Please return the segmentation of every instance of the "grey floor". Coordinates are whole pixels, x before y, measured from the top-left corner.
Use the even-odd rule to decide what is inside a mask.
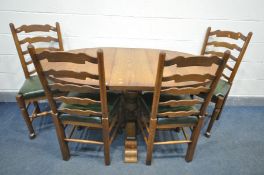
[[[242,107],[226,106],[220,121],[215,124],[212,137],[208,139],[201,134],[197,147],[194,159],[191,163],[186,163],[183,157],[187,147],[182,145],[160,146],[156,146],[153,155],[153,162],[151,166],[145,166],[145,155],[146,151],[144,143],[141,136],[138,136],[139,152],[139,161],[135,164],[126,164],[123,162],[124,142],[124,134],[118,135],[117,139],[113,142],[111,149],[111,165],[107,167],[104,164],[102,146],[75,144],[70,144],[71,153],[72,155],[70,161],[62,161],[60,152],[51,118],[37,119],[34,124],[38,136],[33,140],[28,139],[26,127],[17,107],[16,103],[0,103],[0,174],[24,174],[28,175],[55,174],[91,174],[96,175],[111,174],[115,175],[124,174],[138,174],[142,175],[169,174],[182,174],[186,175],[195,174],[208,174],[212,175],[221,174],[225,175],[230,174],[248,175],[255,174],[264,175],[264,138],[263,134],[264,122],[264,107]],[[97,135],[98,133],[82,131],[82,134],[88,137]]]

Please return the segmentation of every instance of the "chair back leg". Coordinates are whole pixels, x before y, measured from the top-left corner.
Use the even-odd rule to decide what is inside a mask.
[[[211,135],[211,130],[215,121],[219,115],[222,109],[223,109],[224,101],[224,97],[220,96],[217,99],[214,110],[210,119],[210,121],[207,128],[205,135],[205,136],[209,138]]]

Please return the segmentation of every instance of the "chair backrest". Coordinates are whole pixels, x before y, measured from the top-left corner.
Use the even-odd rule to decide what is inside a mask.
[[[211,31],[211,27],[208,27],[206,34],[201,52],[201,55],[215,55],[220,57],[224,56],[222,51],[217,51],[218,49],[223,48],[225,52],[226,48],[227,49],[231,52],[230,58],[234,63],[235,64],[227,63],[226,68],[222,76],[225,80],[226,80],[231,84],[233,81],[237,72],[248,45],[253,34],[252,32],[249,32],[247,36],[246,36],[239,32],[225,31],[218,30],[214,31]]]
[[[203,56],[185,57],[179,56],[165,61],[166,53],[160,53],[157,72],[154,95],[153,100],[151,114],[151,118],[155,119],[157,116],[162,117],[181,117],[194,115],[198,115],[203,116],[210,101],[214,91],[220,78],[230,54],[227,50],[222,58],[215,56]],[[181,74],[177,73],[170,75],[163,76],[164,68],[171,66],[177,66],[176,69],[184,68],[188,68],[189,70],[193,68],[211,67],[216,64],[216,71],[213,73],[204,73],[202,70],[198,73],[191,73]],[[169,81],[175,81],[175,86],[170,87],[166,87],[161,84],[165,83]],[[166,95],[171,98],[164,101],[160,101],[160,97],[161,93]],[[186,96],[190,97],[190,95],[194,95],[194,99],[179,99],[175,97],[179,96]],[[159,105],[165,107],[169,111],[163,111],[159,113],[158,112]],[[202,93],[205,94],[203,100],[195,96],[195,95]],[[198,104],[200,104],[199,110],[193,110],[191,107]],[[170,111],[170,107],[174,107],[178,108],[177,111]],[[181,86],[177,86],[177,83],[181,83]],[[182,83],[187,83],[184,87]],[[190,70],[185,72],[191,72]]]
[[[74,115],[85,116],[100,116],[104,118],[108,117],[107,101],[105,79],[104,64],[103,51],[99,49],[97,52],[97,57],[93,57],[88,55],[84,53],[73,53],[62,51],[44,51],[40,53],[36,53],[35,47],[29,44],[28,49],[31,56],[37,72],[50,105],[53,114],[57,114],[58,112],[63,113]],[[58,109],[56,103],[61,102],[70,105],[83,106],[79,109],[74,109],[62,108]],[[97,105],[101,106],[100,111],[96,110],[96,111],[85,109],[85,105]],[[84,95],[82,95],[86,93],[95,94],[100,94],[100,99],[92,99]],[[85,84],[86,79],[92,79],[99,83],[94,86]],[[96,72],[88,72],[91,66],[95,66],[98,71]],[[55,92],[58,91],[66,93],[67,94],[59,95]],[[62,69],[57,68],[58,64],[64,65]],[[81,96],[70,95],[72,94],[78,94]],[[78,67],[82,67],[82,70],[78,69]],[[80,81],[84,81],[82,84]]]
[[[62,51],[64,50],[63,45],[59,22],[57,22],[55,27],[51,26],[47,24],[45,25],[23,25],[17,28],[15,28],[14,24],[10,22],[10,27],[12,34],[16,47],[20,60],[22,67],[24,72],[25,78],[29,78],[30,76],[36,72],[31,59],[28,52],[27,48],[28,44],[34,44],[35,46],[40,45],[39,48],[36,48],[36,52],[40,52],[44,50],[55,50]],[[52,46],[54,45],[58,45],[56,47]],[[49,44],[49,46],[46,45]],[[44,47],[42,46],[45,45]]]

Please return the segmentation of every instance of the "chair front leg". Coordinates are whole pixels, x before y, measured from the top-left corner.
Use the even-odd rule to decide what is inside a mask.
[[[28,128],[29,132],[29,138],[31,139],[35,138],[36,135],[32,125],[32,123],[29,116],[26,106],[25,101],[22,95],[17,95],[16,98],[18,104],[21,111],[23,117]]]
[[[187,152],[185,158],[186,162],[188,162],[192,161],[195,150],[198,140],[200,133],[200,131],[204,121],[204,116],[199,116],[198,123],[195,127],[194,129],[193,127],[193,132],[191,136],[191,143],[188,144],[188,147]]]
[[[224,99],[222,104],[220,108],[219,114],[217,115],[216,120],[219,120],[224,107],[228,96],[228,94],[227,94]]]
[[[68,144],[65,140],[66,136],[65,135],[64,127],[60,120],[58,118],[58,114],[56,114],[52,113],[52,117],[55,127],[57,135],[58,142],[59,142],[61,153],[64,161],[65,160],[69,160],[70,158],[70,154],[68,146]]]
[[[207,130],[205,134],[205,135],[208,139],[211,135],[211,130],[215,121],[219,115],[223,107],[224,101],[224,97],[220,96],[218,96],[215,106],[213,113],[210,119],[210,121],[208,125]]]
[[[104,155],[105,165],[110,165],[110,147],[109,132],[109,127],[108,118],[102,118],[103,131],[103,135],[104,149]]]
[[[151,165],[152,157],[153,150],[153,146],[154,142],[156,129],[157,125],[157,119],[150,119],[150,124],[149,131],[150,129],[147,142],[147,152],[146,161],[146,165]]]

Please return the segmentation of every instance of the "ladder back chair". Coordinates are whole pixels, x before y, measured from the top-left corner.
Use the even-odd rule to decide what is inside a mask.
[[[210,55],[223,56],[224,52],[220,49],[228,50],[231,52],[230,59],[227,64],[225,69],[214,93],[212,98],[212,102],[215,103],[214,111],[213,111],[207,130],[205,134],[206,138],[211,136],[211,130],[215,121],[219,119],[224,106],[233,83],[235,77],[239,67],[247,48],[251,38],[253,34],[250,31],[247,36],[246,36],[239,32],[225,31],[218,30],[214,31],[211,31],[211,27],[208,27],[206,34],[201,52],[201,55]]]
[[[37,53],[47,49],[50,50],[57,50],[64,51],[63,46],[61,34],[60,27],[59,23],[57,22],[55,27],[48,25],[49,24],[43,25],[23,25],[17,28],[15,27],[13,23],[10,23],[10,27],[11,31],[17,51],[23,69],[24,75],[26,80],[25,80],[16,97],[18,104],[29,131],[29,136],[32,140],[36,135],[32,124],[34,119],[38,117],[45,116],[50,113],[47,111],[41,112],[38,102],[40,100],[46,99],[45,94],[35,70],[34,66],[27,49],[27,44],[33,44],[41,46],[45,46],[49,45],[48,47],[40,47],[36,49]],[[30,112],[28,109],[30,105],[34,105],[34,109],[31,115]],[[55,45],[51,47],[50,45]]]
[[[51,108],[52,117],[55,125],[58,139],[63,159],[67,161],[70,157],[70,154],[68,146],[68,142],[76,142],[90,144],[98,144],[104,146],[105,165],[110,165],[110,146],[117,132],[120,122],[119,118],[120,98],[117,96],[107,96],[105,77],[103,51],[98,49],[96,58],[83,53],[75,53],[56,51],[44,51],[40,53],[36,53],[36,51],[31,44],[28,48],[42,85]],[[90,128],[102,130],[102,140],[89,140],[85,138],[79,138],[73,137],[76,127],[80,127]],[[81,83],[77,82],[88,79],[92,79],[99,83],[92,86],[85,83]],[[57,67],[56,63],[57,63],[69,66],[60,70]],[[56,95],[55,90],[67,93],[67,95]],[[96,71],[91,71],[91,65],[94,66]],[[66,136],[66,130],[68,126],[70,131]],[[77,68],[81,66],[84,71]],[[51,62],[50,66],[46,65]]]
[[[142,96],[142,103],[149,112],[149,116],[144,115],[137,120],[140,129],[143,134],[143,137],[147,145],[147,151],[146,164],[149,165],[151,164],[153,148],[154,145],[171,144],[188,144],[188,147],[185,159],[188,162],[192,160],[199,135],[201,127],[202,127],[205,113],[209,103],[229,57],[229,52],[226,52],[222,58],[215,56],[208,57],[206,56],[183,57],[179,56],[165,61],[166,55],[165,53],[160,53],[156,77],[155,87],[153,96],[151,93]],[[200,67],[211,67],[212,65],[216,65],[216,71],[213,73],[206,73],[202,71],[198,73],[189,73],[184,75],[177,73],[177,72],[171,75],[164,75],[164,70],[169,66],[176,66],[176,69],[181,68],[192,68],[193,66]],[[175,130],[182,131],[184,138],[180,140],[160,141],[155,141],[156,130]],[[162,85],[174,80],[176,86],[168,87]],[[184,127],[190,128],[192,134],[189,138],[186,128]],[[199,98],[196,94],[205,93],[204,98]],[[185,83],[185,85],[177,86],[177,83]],[[193,94],[193,98],[189,97]]]

